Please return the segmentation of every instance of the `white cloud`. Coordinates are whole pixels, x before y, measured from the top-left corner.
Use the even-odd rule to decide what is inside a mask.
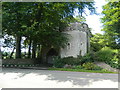
[[[102,35],[103,31],[101,31],[102,27],[102,22],[101,24],[100,18],[103,16],[101,14],[102,10],[102,6],[106,4],[105,0],[95,0],[96,3],[95,4],[96,10],[98,14],[99,12],[99,15],[91,15],[85,16],[86,18],[86,22],[91,29],[92,27],[92,32],[93,34],[97,33],[101,33]]]
[[[100,16],[94,15],[89,15],[91,16],[86,16],[86,23],[90,26],[88,27],[92,28],[92,32],[93,34],[98,33],[102,33],[101,28],[102,24],[100,22]]]

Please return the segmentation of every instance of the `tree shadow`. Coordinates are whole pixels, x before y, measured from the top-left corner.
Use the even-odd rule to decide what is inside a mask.
[[[113,82],[118,82],[118,75],[116,74],[98,73],[94,73],[78,72],[62,71],[57,71],[41,70],[25,69],[3,69],[3,74],[12,73],[18,73],[17,76],[18,77],[13,79],[16,79],[21,78],[27,75],[32,73],[36,75],[37,76],[44,75],[48,76],[44,79],[47,80],[49,80],[59,82],[68,82],[66,81],[72,82],[73,86],[74,85],[84,86],[89,85],[93,82],[107,80],[109,80]],[[31,78],[32,80],[32,77]]]

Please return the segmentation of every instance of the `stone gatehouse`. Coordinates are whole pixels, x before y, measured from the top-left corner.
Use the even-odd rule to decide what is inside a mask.
[[[63,33],[67,33],[69,35],[68,39],[69,37],[69,40],[66,46],[67,47],[61,48],[53,48],[55,47],[49,48],[51,47],[43,49],[45,51],[42,53],[43,61],[44,62],[48,62],[46,63],[52,64],[53,56],[60,56],[62,58],[71,56],[76,57],[80,55],[83,56],[88,52],[89,52],[90,44],[89,40],[90,34],[90,32],[87,24],[83,23],[79,23],[78,22],[74,23],[70,23],[70,26],[65,29]]]

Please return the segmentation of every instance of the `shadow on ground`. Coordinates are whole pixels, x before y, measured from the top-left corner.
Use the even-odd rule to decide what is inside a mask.
[[[113,82],[117,82],[118,78],[118,75],[116,74],[98,73],[91,73],[81,72],[77,72],[61,71],[57,71],[41,70],[25,69],[15,69],[3,68],[3,71],[2,71],[4,75],[8,73],[18,73],[17,76],[18,77],[13,79],[16,79],[21,78],[26,76],[27,75],[31,74],[31,73],[36,75],[37,76],[41,75],[45,75],[48,77],[44,80],[51,80],[59,82],[65,82],[69,81],[73,83],[73,85],[78,85],[83,86],[91,84],[91,82],[99,81],[108,80],[112,81]],[[32,80],[32,77],[31,78]]]

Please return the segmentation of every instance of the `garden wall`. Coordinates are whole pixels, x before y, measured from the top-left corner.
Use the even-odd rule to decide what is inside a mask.
[[[36,64],[37,62],[37,60],[35,59],[3,59],[2,62],[2,64]]]

